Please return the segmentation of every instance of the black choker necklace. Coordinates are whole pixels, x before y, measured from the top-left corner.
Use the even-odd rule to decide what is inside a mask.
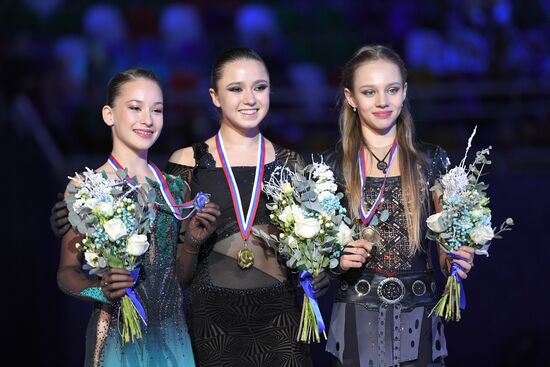
[[[389,154],[392,149],[392,147],[390,147],[390,148],[382,159],[380,159],[371,151],[373,150],[368,149],[371,154],[377,161],[376,167],[385,174],[386,174],[386,172],[388,165],[385,161]]]

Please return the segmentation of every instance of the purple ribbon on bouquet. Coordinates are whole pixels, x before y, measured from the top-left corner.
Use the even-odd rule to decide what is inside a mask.
[[[144,309],[137,295],[133,289],[131,288],[126,288],[126,293],[136,308],[145,325],[147,325],[147,317]],[[135,268],[137,269],[129,270],[131,275],[133,279],[134,284],[136,283],[139,276],[140,268]]]
[[[318,328],[320,334],[324,332],[325,326],[318,304],[317,299],[314,298],[314,294],[319,291],[313,288],[312,283],[313,277],[311,273],[305,270],[301,270],[299,273],[299,280],[300,284],[304,290],[305,293],[310,300],[313,310],[315,314]]]
[[[462,278],[459,276],[458,271],[459,269],[463,271],[464,271],[464,268],[458,264],[452,261],[451,266],[450,276],[454,276],[457,280],[459,285],[460,285],[460,309],[463,310],[466,308],[466,297],[463,284],[462,283]],[[449,251],[448,255],[453,258],[455,259],[462,260],[466,261],[465,260],[464,258]]]

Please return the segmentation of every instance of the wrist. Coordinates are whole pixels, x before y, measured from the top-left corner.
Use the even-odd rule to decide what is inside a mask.
[[[90,298],[100,302],[110,304],[111,302],[105,295],[100,287],[90,287],[83,290],[79,293],[80,296]]]
[[[205,241],[198,240],[194,238],[194,237],[190,235],[186,235],[183,244],[182,243],[184,252],[188,253],[189,254],[196,255],[199,253],[201,244]]]
[[[338,276],[346,272],[349,269],[343,269],[339,263],[335,268],[333,268],[329,269],[329,272],[333,275]]]

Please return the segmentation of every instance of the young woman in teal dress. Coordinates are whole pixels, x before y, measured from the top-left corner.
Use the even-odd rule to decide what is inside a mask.
[[[406,102],[407,86],[405,65],[397,53],[385,46],[366,46],[357,51],[343,68],[342,87],[343,96],[340,115],[341,145],[325,157],[346,193],[350,213],[355,213],[361,238],[347,245],[340,259],[338,288],[330,325],[327,349],[334,357],[335,366],[442,366],[447,352],[441,319],[429,313],[437,300],[434,270],[431,259],[431,248],[425,238],[427,216],[439,208],[438,193],[428,191],[440,173],[445,171],[448,162],[446,153],[439,146],[418,143],[415,138],[413,121]],[[473,248],[463,246],[455,252],[464,260],[453,260],[438,248],[439,265],[446,274],[451,261],[457,262],[465,271],[459,270],[459,275],[465,279],[472,266]],[[369,226],[373,213],[380,218],[385,211],[389,215],[373,229]]]
[[[251,227],[256,226],[273,233],[266,207],[266,196],[261,191],[261,183],[267,180],[275,168],[284,165],[291,167],[302,164],[300,156],[292,151],[273,144],[260,133],[259,125],[268,112],[270,100],[270,78],[264,62],[254,51],[244,48],[229,49],[219,56],[213,67],[210,92],[213,104],[219,109],[220,128],[217,134],[203,142],[177,151],[171,156],[167,171],[174,175],[180,175],[188,180],[193,194],[200,190],[211,194],[214,201],[220,205],[221,213],[215,233],[204,242],[181,247],[178,256],[180,278],[184,285],[190,284],[189,325],[197,366],[310,366],[311,362],[307,346],[296,341],[300,317],[300,306],[296,299],[295,283],[284,264],[260,239],[249,236]],[[314,287],[324,289],[329,283],[324,273],[314,281]]]
[[[163,95],[158,78],[152,71],[141,69],[130,69],[114,76],[109,83],[107,104],[102,109],[103,120],[111,128],[113,143],[111,155],[123,167],[127,169],[128,175],[140,184],[151,186],[157,192],[156,215],[149,238],[150,247],[142,256],[140,276],[135,285],[128,271],[124,269],[110,269],[100,278],[88,277],[82,270],[82,253],[76,250],[75,245],[82,237],[72,228],[63,235],[58,273],[58,287],[66,293],[80,299],[94,302],[93,312],[87,327],[85,366],[194,366],[195,363],[182,306],[182,292],[178,283],[175,266],[176,250],[182,222],[175,217],[168,206],[163,203],[159,185],[148,163],[148,150],[158,138],[163,125]],[[117,327],[118,301],[125,293],[125,289],[133,287],[145,310],[148,319],[147,326],[142,326],[143,338],[123,345]],[[209,203],[186,223],[187,227],[186,235],[180,241],[194,243],[208,237],[215,228],[216,218],[219,212],[215,204]],[[188,189],[179,177],[162,174],[177,205],[189,197]],[[111,177],[115,177],[115,168],[106,163],[95,171],[104,172]]]

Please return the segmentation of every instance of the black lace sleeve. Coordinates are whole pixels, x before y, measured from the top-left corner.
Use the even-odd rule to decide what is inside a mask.
[[[420,146],[421,151],[424,153],[426,161],[426,177],[431,187],[437,179],[448,170],[450,163],[446,151],[439,146],[431,144],[426,143],[422,143]]]
[[[165,172],[173,176],[177,176],[181,177],[182,180],[189,185],[191,181],[192,176],[194,167],[192,167],[171,162],[168,162],[165,169]]]

